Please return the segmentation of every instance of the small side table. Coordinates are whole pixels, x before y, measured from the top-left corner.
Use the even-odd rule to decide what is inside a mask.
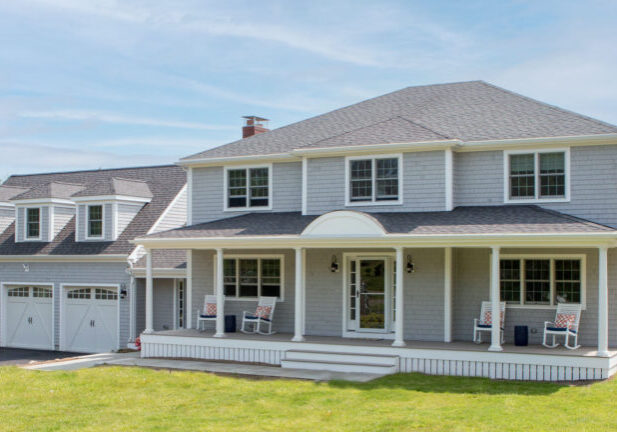
[[[528,326],[524,325],[518,325],[514,327],[515,345],[518,346],[527,346],[528,344]]]
[[[225,332],[228,333],[235,333],[236,331],[236,316],[234,315],[227,315],[226,313],[225,318]]]

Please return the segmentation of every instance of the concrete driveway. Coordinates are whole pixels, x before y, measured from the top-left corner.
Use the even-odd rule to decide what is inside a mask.
[[[0,366],[13,365],[21,365],[30,363],[32,361],[43,361],[52,360],[83,355],[69,352],[39,350],[8,348],[0,348]]]

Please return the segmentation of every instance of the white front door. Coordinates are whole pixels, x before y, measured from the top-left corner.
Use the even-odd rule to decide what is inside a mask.
[[[105,352],[118,349],[118,292],[116,287],[71,287],[65,289],[64,294],[63,322],[64,336],[62,349],[68,351],[96,353],[97,352]]]
[[[13,286],[6,289],[6,328],[4,345],[12,347],[42,349],[54,349],[53,334],[53,287],[31,286]]]
[[[389,257],[383,256],[367,257],[351,257],[348,262],[347,289],[347,331],[358,333],[388,333],[391,329],[393,298],[393,260]]]

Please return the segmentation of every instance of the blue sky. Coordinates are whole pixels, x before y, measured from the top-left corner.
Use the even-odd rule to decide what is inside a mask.
[[[615,29],[617,22],[617,1],[346,1],[274,2],[180,0],[170,1],[20,0],[0,2],[0,178],[19,173],[170,163],[183,156],[239,138],[242,115],[253,114],[271,118],[271,127],[277,127],[410,85],[482,79],[532,97],[617,124],[617,55]]]

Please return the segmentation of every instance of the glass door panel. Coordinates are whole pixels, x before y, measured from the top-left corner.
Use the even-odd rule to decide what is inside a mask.
[[[386,292],[386,264],[385,260],[380,259],[378,260],[359,260],[359,275],[357,275],[359,284],[359,296],[358,294],[359,307],[360,329],[371,330],[385,330]]]

